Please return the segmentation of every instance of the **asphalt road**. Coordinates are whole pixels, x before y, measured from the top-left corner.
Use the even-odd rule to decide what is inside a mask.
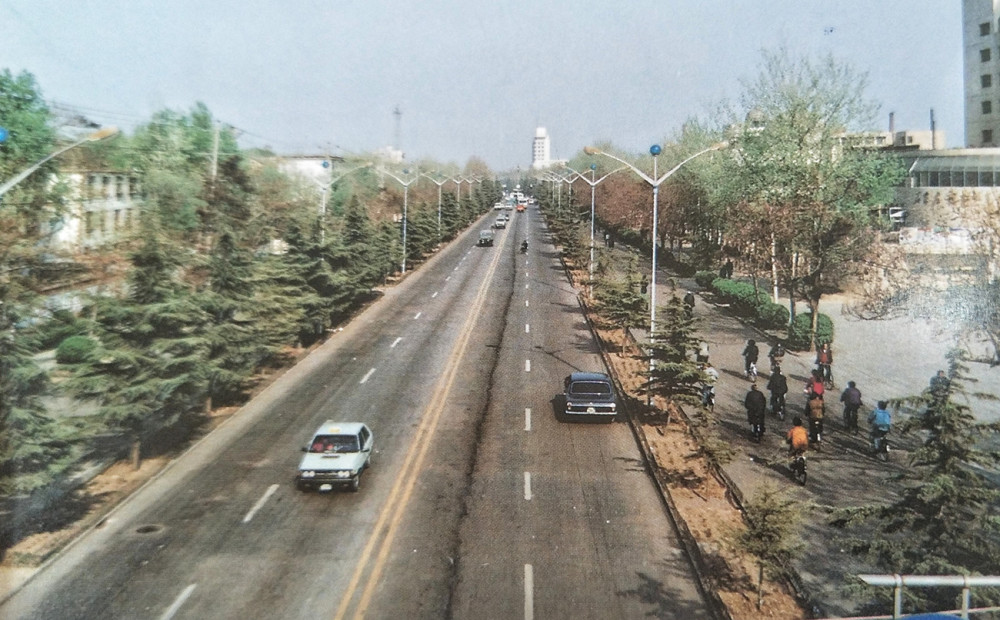
[[[555,421],[552,400],[573,369],[602,369],[592,339],[536,211],[515,215],[492,249],[474,247],[479,228],[472,228],[285,375],[51,562],[0,608],[2,618],[358,618],[707,617],[683,555],[625,424],[568,424]],[[303,444],[326,419],[367,422],[375,434],[375,454],[358,493],[300,493],[292,481]],[[532,251],[522,256],[516,247],[527,234]]]

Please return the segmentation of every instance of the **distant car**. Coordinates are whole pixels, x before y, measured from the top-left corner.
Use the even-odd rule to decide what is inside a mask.
[[[493,246],[494,242],[494,234],[492,230],[481,230],[477,244],[479,246]]]
[[[301,459],[296,478],[297,487],[301,490],[315,489],[321,491],[330,491],[335,486],[348,488],[353,491],[359,491],[361,473],[370,466],[373,446],[373,434],[364,423],[350,422],[338,423],[328,420],[314,433],[310,442],[301,449],[306,453]]]
[[[498,202],[494,204],[493,209],[496,210],[503,210],[505,207],[504,203],[500,202]]]
[[[495,219],[494,228],[501,229],[505,229],[507,220],[503,215]]]
[[[574,372],[564,379],[564,407],[563,412],[565,416],[584,416],[605,418],[609,421],[613,420],[617,412],[615,390],[611,379],[606,373],[590,372]]]

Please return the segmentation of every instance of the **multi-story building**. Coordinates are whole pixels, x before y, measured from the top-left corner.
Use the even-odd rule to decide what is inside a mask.
[[[531,168],[536,170],[546,168],[552,164],[551,155],[550,139],[544,127],[537,127],[532,147],[532,161]]]
[[[963,36],[965,127],[965,144],[970,147],[1000,147],[1000,20],[1000,0],[963,0]]]
[[[71,171],[59,175],[59,180],[68,186],[65,212],[59,219],[46,223],[42,233],[47,236],[50,247],[64,251],[83,251],[120,241],[133,231],[138,223],[141,200],[140,185],[137,176],[113,171]]]

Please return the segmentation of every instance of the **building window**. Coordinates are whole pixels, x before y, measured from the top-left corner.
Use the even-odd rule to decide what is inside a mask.
[[[993,144],[993,131],[989,129],[985,129],[987,130],[982,130],[982,144]]]
[[[990,34],[990,22],[986,22],[979,25],[980,35],[982,36],[986,36]]]
[[[981,102],[982,110],[982,114],[986,115],[992,113],[992,103],[989,99]]]
[[[981,62],[989,62],[991,59],[991,48],[985,48],[980,50],[980,54]]]
[[[990,88],[992,85],[992,74],[982,74],[981,77],[981,88]]]

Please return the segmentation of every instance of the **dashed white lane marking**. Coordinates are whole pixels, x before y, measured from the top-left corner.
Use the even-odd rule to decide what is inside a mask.
[[[448,281],[452,278],[451,277],[450,275],[446,277],[445,280]]]
[[[529,324],[525,324],[525,333],[530,333],[530,326]]]
[[[394,348],[400,343],[402,339],[401,337],[397,337],[394,341],[390,346],[390,348]]]
[[[252,519],[257,511],[263,506],[274,492],[278,489],[279,485],[277,484],[272,484],[266,491],[264,494],[244,517],[243,519],[243,523],[249,523]]]
[[[419,319],[422,314],[422,312],[417,312],[415,316],[413,317],[415,321],[416,320]]]
[[[198,584],[191,584],[184,589],[170,607],[160,616],[160,620],[171,620],[190,596],[196,588]]]
[[[530,372],[531,368],[531,364],[530,360],[525,360],[525,370],[526,372]]]
[[[524,431],[531,431],[531,408],[525,408],[525,426]]]
[[[525,300],[525,307],[529,307],[529,301],[527,300]]]
[[[363,377],[360,381],[359,383],[362,384],[366,383],[368,380],[374,373],[376,369],[375,368],[371,368]]]
[[[439,292],[438,293],[437,291],[433,293],[431,297],[434,298],[436,298],[438,296]]]
[[[524,472],[524,499],[529,501],[532,499],[531,484],[531,476],[530,472]]]
[[[533,595],[533,568],[531,564],[524,564],[524,620],[533,620],[534,616]]]
[[[460,266],[456,266],[453,270],[453,271],[457,271],[459,267]]]

